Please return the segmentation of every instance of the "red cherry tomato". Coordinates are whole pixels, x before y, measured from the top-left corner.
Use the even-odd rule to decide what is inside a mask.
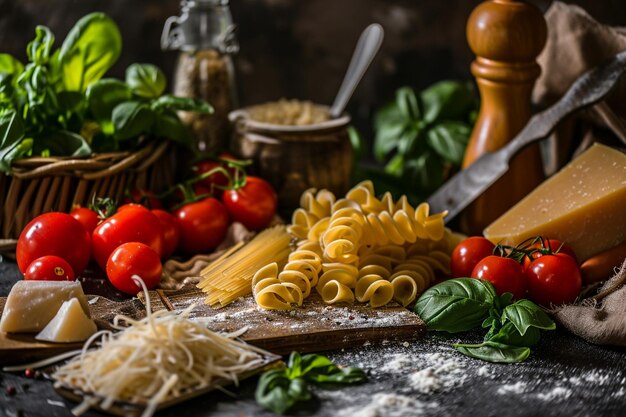
[[[162,209],[163,207],[161,202],[154,192],[146,190],[139,188],[135,188],[126,194],[123,200],[123,203],[134,203],[142,205],[150,209]]]
[[[139,276],[145,283],[148,289],[152,289],[156,287],[160,281],[162,268],[159,254],[145,244],[138,242],[127,242],[116,248],[111,254],[106,264],[106,272],[108,278],[115,288],[129,295],[134,295],[141,291],[141,287],[136,284],[132,279],[133,275]]]
[[[580,293],[582,284],[580,269],[574,260],[568,255],[559,253],[554,255],[544,255],[531,262],[526,272],[528,283],[529,295],[531,299],[537,303],[547,307],[552,304],[557,305],[574,302]]]
[[[137,205],[126,205],[115,214],[102,222],[94,231],[92,236],[93,246],[93,254],[97,263],[104,269],[111,253],[119,246],[124,243],[131,242],[138,242],[143,243],[149,246],[160,255],[163,253],[163,233],[159,219],[152,213],[144,207]]]
[[[235,157],[228,153],[222,153],[219,157],[220,160],[206,160],[196,163],[192,168],[196,175],[198,176],[208,172],[218,167],[223,167],[231,176],[235,176],[236,169],[232,167],[228,167],[224,160],[236,160]],[[217,172],[210,175],[197,183],[209,191],[213,188],[215,193],[218,194],[222,191],[217,188],[213,187],[213,185],[224,187],[228,186],[229,182],[228,177],[221,172]]]
[[[66,281],[73,281],[75,277],[74,273],[69,263],[63,259],[57,256],[48,255],[38,258],[31,263],[24,274],[24,279],[29,280]]]
[[[225,191],[222,198],[233,220],[241,223],[251,230],[259,230],[267,227],[276,213],[277,201],[277,196],[270,184],[266,181],[258,177],[248,176],[246,180],[246,184],[241,188],[234,190],[229,190]]]
[[[554,254],[558,249],[559,253],[564,254],[570,256],[578,265],[578,261],[576,255],[570,245],[559,240],[553,239],[547,239],[543,238],[543,246],[541,241],[537,242],[528,248],[529,249],[533,250],[533,249],[537,250],[530,255],[532,259],[525,255],[523,264],[525,270],[527,270],[532,261],[542,256],[549,254]]]
[[[81,223],[85,228],[90,235],[96,227],[100,221],[98,214],[93,210],[83,207],[73,209],[69,214]]]
[[[228,229],[229,221],[228,212],[224,206],[215,198],[206,198],[197,202],[187,204],[178,209],[173,213],[181,227],[181,236],[179,245],[179,249],[187,254],[206,253],[217,247],[223,240]]]
[[[91,257],[91,240],[89,234],[78,220],[66,213],[50,212],[41,215],[32,220],[23,230],[18,240],[16,250],[16,256],[19,269],[23,273],[34,260],[43,256],[52,255],[60,257],[68,262],[75,274],[80,275],[86,267]]]
[[[484,258],[493,254],[494,244],[486,238],[478,236],[473,236],[462,241],[454,250],[451,257],[451,269],[453,278],[462,277],[470,277],[476,264]]]
[[[181,233],[181,229],[180,225],[174,216],[168,212],[158,209],[150,211],[159,219],[162,228],[164,241],[163,258],[169,258],[174,252],[179,242]]]
[[[486,280],[492,283],[499,295],[508,292],[513,294],[514,298],[521,299],[525,297],[527,288],[527,278],[521,265],[513,259],[490,255],[483,259],[477,264],[472,272],[471,277]]]

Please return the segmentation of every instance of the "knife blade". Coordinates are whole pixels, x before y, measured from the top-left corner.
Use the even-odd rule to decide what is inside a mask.
[[[596,103],[606,96],[617,83],[626,70],[626,50],[613,57],[610,61],[587,72],[577,78],[562,98],[551,107],[533,116],[522,130],[506,145],[497,151],[486,153],[465,169],[455,175],[427,199],[432,212],[449,211],[444,221],[447,223],[455,217],[503,175],[508,171],[510,160],[520,151],[529,145],[548,136],[563,118],[574,112]]]

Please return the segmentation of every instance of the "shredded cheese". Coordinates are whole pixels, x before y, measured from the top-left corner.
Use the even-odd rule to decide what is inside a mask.
[[[148,292],[142,280],[136,279],[137,284],[142,286],[146,299],[147,316],[139,321],[119,314],[112,323],[119,332],[102,331],[95,334],[87,341],[79,354],[54,372],[55,385],[78,389],[86,394],[82,403],[72,411],[76,416],[96,405],[105,410],[118,401],[145,406],[142,417],[149,417],[154,413],[161,402],[174,398],[190,391],[204,388],[221,378],[238,384],[238,375],[261,365],[264,361],[261,350],[233,339],[241,332],[224,335],[214,333],[199,323],[190,320],[188,316],[195,306],[191,306],[179,314],[165,310],[152,313]],[[91,349],[98,339],[100,346],[96,349]],[[121,326],[122,321],[129,327]]]

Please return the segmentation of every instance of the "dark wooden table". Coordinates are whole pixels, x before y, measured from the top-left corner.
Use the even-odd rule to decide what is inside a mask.
[[[460,337],[448,338],[435,334],[410,343],[389,341],[381,345],[365,345],[326,354],[336,363],[360,367],[368,372],[369,381],[364,384],[339,390],[316,390],[316,398],[296,415],[323,417],[332,416],[345,417],[472,416],[626,416],[626,350],[592,345],[563,331],[558,330],[545,335],[526,362],[516,365],[495,365],[464,357],[449,346]],[[0,417],[30,416],[53,417],[70,416],[73,404],[60,398],[47,381],[31,379],[16,374],[0,373]],[[243,382],[238,388],[231,387],[233,397],[218,391],[161,412],[157,416],[187,417],[202,416],[273,416],[255,404],[254,395],[256,379]],[[0,296],[6,296],[19,275],[15,263],[0,263]],[[462,340],[478,340],[479,335],[463,335]],[[16,387],[16,395],[6,395],[9,386]],[[97,416],[101,414],[90,412],[86,416]]]

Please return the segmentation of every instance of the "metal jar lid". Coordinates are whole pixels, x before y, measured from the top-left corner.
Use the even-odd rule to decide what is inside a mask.
[[[239,47],[235,34],[236,27],[233,23],[228,0],[182,0],[181,5],[181,16],[170,16],[165,22],[161,38],[161,49],[166,50],[172,50],[195,51],[205,49],[214,49],[227,54],[238,53]]]

